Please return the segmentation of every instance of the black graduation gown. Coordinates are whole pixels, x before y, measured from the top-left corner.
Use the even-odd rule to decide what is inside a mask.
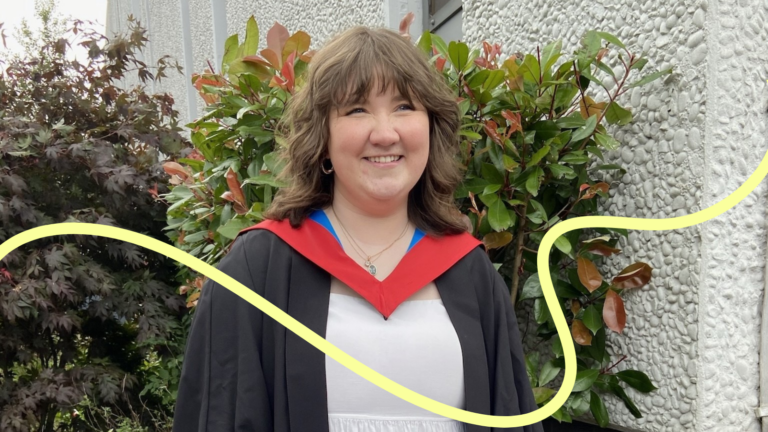
[[[205,284],[195,312],[187,345],[179,389],[173,427],[173,432],[283,432],[328,431],[325,355],[268,316],[218,283],[208,280]],[[433,279],[461,344],[464,371],[466,409],[472,412],[496,415],[513,415],[530,412],[537,409],[527,376],[519,331],[506,285],[481,247],[470,247],[455,263]],[[218,268],[272,303],[321,336],[325,337],[330,291],[330,274],[273,232],[266,229],[256,229],[240,234]],[[466,432],[502,430],[521,432],[544,432],[541,423],[528,426],[501,429],[466,424]],[[317,262],[327,259],[327,254],[312,256]]]

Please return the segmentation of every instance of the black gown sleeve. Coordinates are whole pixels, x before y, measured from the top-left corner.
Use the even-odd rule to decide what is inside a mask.
[[[173,424],[173,432],[267,432],[273,430],[270,395],[265,379],[260,352],[262,340],[263,313],[224,287],[209,279],[204,285],[192,322],[182,369]],[[254,233],[246,233],[236,239],[230,251],[220,263],[217,268],[261,295],[264,288],[254,284],[253,272],[258,273],[260,263],[253,263],[259,259],[258,245],[253,242]]]
[[[488,271],[492,273],[490,277],[493,282],[494,325],[496,332],[496,355],[495,364],[496,378],[492,388],[495,413],[505,413],[516,412],[522,414],[532,412],[538,409],[527,375],[521,337],[518,326],[515,311],[510,299],[509,289],[502,277],[491,264],[490,260],[486,259]],[[543,432],[543,427],[540,422],[520,428],[506,428],[498,430],[526,432]]]

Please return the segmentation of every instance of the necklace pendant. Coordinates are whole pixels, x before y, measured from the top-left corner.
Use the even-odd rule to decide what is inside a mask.
[[[366,260],[364,264],[368,269],[368,270],[371,275],[375,275],[377,271],[377,268],[368,260]]]

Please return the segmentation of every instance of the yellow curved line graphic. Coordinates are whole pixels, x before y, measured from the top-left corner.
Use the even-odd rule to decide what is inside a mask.
[[[42,238],[59,235],[95,235],[129,242],[167,256],[205,275],[233,292],[317,348],[357,374],[396,396],[436,414],[466,423],[498,428],[517,427],[533,424],[547,418],[562,406],[570,394],[575,381],[576,369],[575,350],[565,318],[559,306],[550,275],[548,258],[555,239],[571,230],[597,227],[642,230],[668,230],[684,228],[712,219],[733,207],[750,193],[762,180],[768,171],[768,153],[766,153],[758,168],[743,185],[726,198],[711,207],[687,216],[665,219],[638,219],[622,217],[595,216],[574,218],[555,224],[544,237],[540,246],[537,261],[544,296],[562,343],[565,361],[565,373],[562,385],[553,399],[545,406],[533,412],[514,416],[496,416],[475,413],[449,406],[421,395],[377,373],[330,343],[260,296],[216,268],[172,246],[150,237],[120,228],[84,223],[60,223],[35,228],[16,235],[0,245],[0,260],[15,249],[29,242]]]

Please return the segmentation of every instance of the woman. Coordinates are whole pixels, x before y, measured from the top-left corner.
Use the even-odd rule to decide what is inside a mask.
[[[419,50],[395,32],[355,27],[333,39],[313,57],[306,83],[291,101],[284,119],[286,169],[282,173],[291,186],[281,190],[261,223],[242,232],[219,268],[374,370],[411,389],[446,404],[484,414],[515,415],[537,409],[526,373],[518,329],[506,286],[476,239],[469,235],[452,196],[462,177],[454,156],[458,149],[459,114],[454,95]],[[354,374],[218,284],[208,281],[203,289],[190,334],[179,390],[174,431],[239,431],[420,432],[487,431],[491,428],[462,424],[407,403]],[[540,424],[506,430],[533,432],[542,430]]]

